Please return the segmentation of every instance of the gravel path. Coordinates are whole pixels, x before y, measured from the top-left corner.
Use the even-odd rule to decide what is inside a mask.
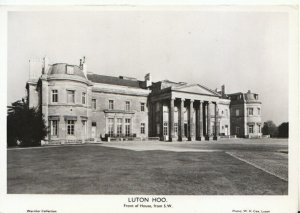
[[[228,154],[235,158],[236,158],[253,166],[264,171],[277,177],[283,180],[288,181],[288,155],[283,153],[269,152],[225,152]]]

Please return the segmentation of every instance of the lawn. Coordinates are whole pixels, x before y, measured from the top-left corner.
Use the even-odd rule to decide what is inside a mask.
[[[124,194],[189,195],[280,195],[287,194],[288,183],[229,155],[224,152],[177,152],[152,150],[148,151],[135,151],[95,145],[85,145],[83,146],[66,146],[46,148],[8,150],[7,187],[8,193],[36,194]]]

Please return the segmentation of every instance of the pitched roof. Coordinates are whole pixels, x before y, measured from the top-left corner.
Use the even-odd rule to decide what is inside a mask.
[[[109,84],[116,85],[131,87],[139,88],[143,88],[142,85],[143,82],[142,81],[134,80],[122,79],[118,77],[110,76],[101,75],[95,74],[88,74],[87,77],[90,81],[97,83]]]

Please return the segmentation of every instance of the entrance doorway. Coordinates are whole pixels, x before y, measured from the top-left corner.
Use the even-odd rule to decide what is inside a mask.
[[[228,125],[225,125],[225,134],[226,136],[229,135],[228,129]]]
[[[91,130],[91,134],[92,138],[95,138],[96,136],[96,127],[94,125]]]
[[[188,124],[186,123],[184,123],[184,136],[187,137],[188,135]]]

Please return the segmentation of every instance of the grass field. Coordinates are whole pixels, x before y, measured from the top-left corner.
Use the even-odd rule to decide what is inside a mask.
[[[223,151],[213,152],[180,152],[153,150],[136,151],[98,145],[85,145],[81,146],[67,146],[31,149],[22,149],[8,150],[7,181],[7,193],[30,194],[34,193],[41,194],[129,194],[204,195],[280,195],[287,194],[288,182],[255,167],[230,155]],[[235,149],[235,154],[243,155]],[[246,157],[250,154],[243,153]],[[189,145],[196,146],[194,143]]]

